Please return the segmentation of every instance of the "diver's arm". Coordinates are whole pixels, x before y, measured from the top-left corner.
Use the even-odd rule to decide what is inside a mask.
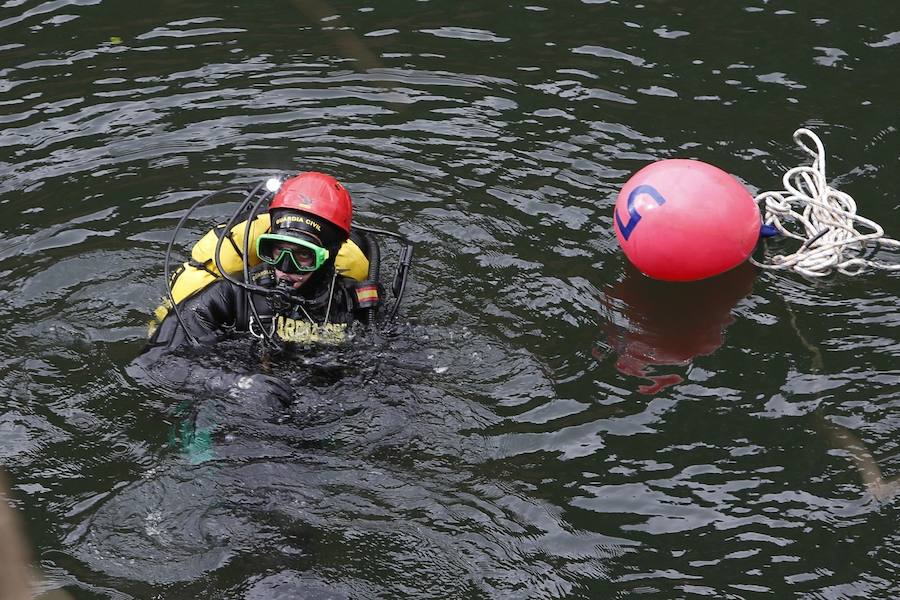
[[[163,356],[156,360],[149,360],[150,353],[145,353],[137,358],[126,370],[133,378],[157,389],[166,388],[201,396],[228,397],[238,400],[249,400],[269,402],[277,401],[281,405],[289,405],[293,398],[293,391],[289,385],[279,378],[261,373],[237,373],[222,368],[202,366],[195,361],[172,353]]]
[[[195,341],[202,346],[209,346],[220,340],[225,334],[224,327],[234,323],[238,299],[236,287],[223,279],[212,284],[193,297],[179,304],[177,308],[170,311],[151,337],[142,353],[142,361],[152,362],[177,349],[186,347]]]
[[[373,325],[376,312],[381,303],[379,296],[383,293],[379,284],[371,282],[364,282],[367,288],[371,287],[375,294],[373,302],[372,291],[367,289],[361,292],[359,288],[363,285],[355,280],[341,276],[340,292],[336,294],[335,301],[332,311],[330,321],[334,323],[344,323],[350,328],[356,323],[365,326]]]
[[[217,395],[225,393],[234,396],[257,396],[277,399],[284,405],[290,401],[292,394],[290,387],[279,379],[268,375],[236,373],[221,368],[201,366],[196,360],[188,360],[178,355],[190,347],[191,341],[186,333],[185,328],[198,343],[198,348],[208,347],[225,337],[227,327],[235,327],[238,303],[243,301],[240,288],[223,280],[210,285],[196,296],[178,305],[179,316],[170,311],[141,353],[129,368],[129,372],[138,379],[150,380],[154,385]]]

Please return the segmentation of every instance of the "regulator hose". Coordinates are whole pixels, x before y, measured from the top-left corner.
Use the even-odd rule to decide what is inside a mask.
[[[186,222],[190,215],[199,207],[211,199],[224,194],[236,192],[243,190],[237,186],[217,191],[205,196],[193,204],[184,214],[180,219],[175,228],[168,244],[164,260],[164,275],[166,283],[167,295],[172,310],[179,324],[182,328],[192,346],[198,346],[199,342],[187,328],[181,315],[173,293],[173,282],[170,273],[171,254],[174,243],[180,230]]]

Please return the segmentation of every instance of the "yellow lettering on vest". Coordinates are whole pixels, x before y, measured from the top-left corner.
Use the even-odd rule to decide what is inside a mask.
[[[306,321],[278,316],[276,320],[276,333],[281,340],[287,342],[336,344],[346,340],[346,324],[332,324],[320,325]]]

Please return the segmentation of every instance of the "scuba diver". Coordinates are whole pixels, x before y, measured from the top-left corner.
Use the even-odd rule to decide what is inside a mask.
[[[245,375],[178,361],[163,361],[167,356],[193,348],[210,346],[236,332],[247,332],[262,342],[269,352],[277,354],[299,345],[338,344],[349,338],[355,329],[374,325],[384,292],[380,281],[380,251],[375,235],[388,235],[403,243],[392,288],[394,303],[388,320],[393,319],[402,298],[412,256],[412,244],[399,235],[379,229],[351,226],[352,201],[348,190],[332,176],[318,172],[304,172],[283,182],[271,179],[248,193],[227,224],[213,229],[192,248],[191,259],[169,276],[169,258],[176,235],[188,216],[203,203],[227,189],[198,201],[182,218],[175,231],[166,256],[167,301],[155,311],[158,323],[136,364],[180,387],[199,387],[213,393],[225,392],[276,397],[285,405],[291,401],[291,388],[283,379],[260,373]],[[271,195],[266,213],[259,209]],[[244,222],[234,225],[244,215]]]

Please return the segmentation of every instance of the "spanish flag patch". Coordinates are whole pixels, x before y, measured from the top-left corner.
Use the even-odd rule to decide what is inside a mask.
[[[367,283],[361,284],[356,287],[356,295],[357,303],[360,308],[366,308],[374,306],[379,303],[379,294],[378,287],[376,284]]]

